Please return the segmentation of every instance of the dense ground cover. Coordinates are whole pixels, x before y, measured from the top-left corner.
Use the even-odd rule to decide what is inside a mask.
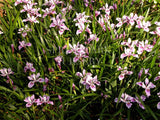
[[[59,120],[100,120],[117,119],[121,120],[126,119],[137,120],[160,119],[160,93],[159,89],[160,69],[159,51],[160,47],[160,5],[159,1],[145,0],[83,0],[16,0],[14,1],[2,2],[3,6],[3,17],[0,17],[0,79],[0,118],[8,120],[12,119],[19,120],[24,119],[28,120],[33,119],[48,120],[52,119]]]

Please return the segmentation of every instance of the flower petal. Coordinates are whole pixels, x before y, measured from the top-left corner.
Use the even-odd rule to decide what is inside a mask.
[[[34,86],[34,81],[31,81],[28,83],[28,87],[31,88]]]
[[[130,107],[131,109],[132,103],[128,102],[127,101],[126,106],[129,110]]]
[[[157,109],[160,109],[160,102],[158,102],[157,107]]]

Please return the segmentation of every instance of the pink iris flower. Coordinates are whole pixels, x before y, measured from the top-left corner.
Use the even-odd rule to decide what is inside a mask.
[[[32,103],[35,103],[35,95],[30,96],[32,97],[28,97],[23,101],[27,102],[26,107],[30,107],[34,104]]]
[[[8,78],[10,74],[13,74],[13,70],[12,72],[11,68],[6,69],[8,68],[4,68],[0,70],[1,74],[1,76],[5,77],[6,75],[7,77]]]
[[[150,89],[153,88],[157,87],[151,82],[150,83],[148,77],[147,79],[146,77],[145,82],[137,82],[136,84],[140,86],[145,89],[145,92],[148,98],[151,94],[150,93]]]
[[[32,31],[32,29],[27,26],[29,25],[25,25],[24,27],[19,29],[18,32],[18,34],[21,34],[22,32],[22,36],[25,37],[27,36],[27,32]]]
[[[78,72],[75,74],[81,78],[81,79],[80,83],[86,86],[86,89],[90,89],[89,88],[94,91],[96,91],[96,85],[100,86],[100,83],[97,79],[97,75],[93,77],[92,78],[92,74],[90,73],[86,73],[86,72],[85,68],[82,73]]]
[[[25,67],[24,68],[25,73],[27,70],[31,70],[29,71],[34,72],[37,70],[33,67],[33,64],[28,62],[27,62]]]
[[[128,71],[126,66],[123,70],[119,65],[118,70],[119,71],[121,71],[121,73],[118,78],[120,79],[118,80],[123,80],[124,79],[126,75],[130,75],[134,73],[132,71]]]
[[[122,102],[126,104],[126,106],[128,109],[131,108],[132,104],[131,102],[134,102],[134,98],[129,95],[125,93],[122,93],[121,97],[119,101],[120,102]],[[116,99],[113,101],[118,102],[118,98],[114,98]]]
[[[40,22],[36,19],[38,18],[32,15],[28,14],[27,15],[27,19],[23,19],[22,21],[24,22],[28,22],[28,21],[32,23],[38,23]]]
[[[73,62],[76,62],[80,59],[84,58],[88,58],[88,49],[86,48],[81,44],[77,43],[77,45],[74,44],[73,47],[70,43],[69,45],[71,49],[66,51],[66,54],[69,54],[73,52],[76,56],[73,58]]]
[[[51,15],[56,14],[56,11],[52,10],[55,8],[55,4],[54,6],[49,7],[51,8],[47,8],[44,10],[42,8],[43,13],[44,12],[43,17],[44,19],[47,15]]]
[[[50,26],[51,27],[57,27],[59,30],[59,34],[62,35],[63,34],[65,30],[69,30],[69,27],[68,29],[64,23],[65,21],[66,20],[62,19],[62,15],[60,14],[59,14],[55,17],[57,18],[52,18],[52,22],[53,21]]]
[[[23,42],[19,41],[19,45],[20,44],[18,47],[20,51],[22,48],[26,48],[26,46],[31,46],[31,43],[25,43],[25,41],[21,41]]]
[[[49,104],[54,105],[53,101],[49,101],[50,97],[51,96],[43,95],[43,98],[42,96],[38,96],[41,98],[36,100],[37,105],[42,105],[44,103],[45,104]]]
[[[31,80],[28,84],[28,87],[31,88],[34,86],[34,83],[38,82],[42,83],[40,82],[44,82],[44,79],[40,78],[38,77],[40,77],[40,73],[37,73],[37,75],[35,74],[30,75],[32,76],[28,76],[28,79]]]

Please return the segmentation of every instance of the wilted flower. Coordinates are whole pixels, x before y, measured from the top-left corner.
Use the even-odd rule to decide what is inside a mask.
[[[58,95],[58,98],[62,104],[62,99],[61,95]]]
[[[75,89],[75,84],[73,82],[72,87],[74,91]]]
[[[48,68],[49,72],[53,72],[52,73],[54,72],[53,66],[52,68]]]
[[[89,2],[88,0],[84,0],[85,6],[88,7]],[[91,2],[94,2],[94,0],[89,1]]]
[[[14,44],[11,44],[11,48],[13,54],[14,52]]]
[[[43,91],[44,93],[47,89],[48,84],[49,80],[46,76],[44,80],[44,82],[47,84],[43,84]]]
[[[9,78],[8,79],[6,82],[7,83],[11,83],[13,86],[13,80]]]
[[[60,68],[61,69],[62,56],[58,56],[54,59]]]
[[[113,9],[116,10],[117,10],[117,4],[113,4]]]
[[[44,93],[47,89],[47,85],[43,85],[43,91]]]

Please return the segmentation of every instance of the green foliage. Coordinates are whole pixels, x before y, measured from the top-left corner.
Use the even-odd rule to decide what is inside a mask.
[[[160,117],[159,110],[157,110],[157,104],[160,100],[157,96],[158,95],[160,84],[153,79],[158,75],[159,69],[159,44],[160,40],[159,36],[150,34],[142,29],[139,29],[130,25],[123,25],[117,29],[117,34],[120,35],[125,31],[125,38],[116,38],[116,34],[110,24],[105,23],[105,27],[108,28],[105,32],[98,22],[98,17],[95,16],[95,11],[97,11],[107,3],[110,5],[117,4],[117,9],[112,11],[109,17],[112,19],[108,22],[118,24],[116,18],[121,18],[125,15],[130,15],[130,13],[136,13],[145,17],[145,21],[149,21],[153,24],[160,19],[159,13],[160,3],[158,0],[151,1],[142,0],[141,5],[139,0],[134,2],[131,0],[97,0],[93,3],[89,2],[92,6],[93,10],[89,7],[85,7],[83,0],[75,0],[74,3],[69,0],[62,1],[66,4],[58,4],[55,8],[57,13],[61,13],[66,25],[70,30],[66,31],[61,35],[56,27],[49,28],[52,22],[51,17],[55,17],[56,15],[48,16],[44,18],[38,18],[39,23],[30,23],[27,25],[33,30],[28,32],[26,37],[24,37],[20,34],[18,34],[18,30],[26,25],[23,21],[26,17],[26,13],[21,13],[22,7],[21,5],[15,6],[14,2],[2,2],[4,12],[3,17],[0,17],[0,31],[4,31],[0,36],[0,68],[11,68],[14,74],[10,76],[14,83],[6,83],[7,78],[0,76],[0,119],[11,120],[19,120],[24,119],[29,120],[33,119],[46,120],[74,120],[78,119],[83,120],[88,120],[101,119],[99,120],[110,119],[112,120],[117,119],[121,120],[126,119],[130,120],[145,119],[143,120],[153,119],[158,120]],[[138,59],[134,57],[127,57],[124,59],[119,58],[123,52],[124,54],[124,48],[121,44],[122,40],[127,42],[128,38],[141,41],[148,40],[151,45],[155,37],[157,41],[151,52],[145,52],[140,55]],[[90,44],[83,44],[87,41],[88,35],[85,30],[80,34],[76,36],[76,32],[78,28],[75,24],[76,13],[81,13],[84,12],[89,16],[93,15],[89,24],[93,34],[97,35],[100,41],[91,41]],[[42,78],[48,77],[49,81],[46,92],[43,91],[43,86],[46,83],[35,83],[34,88],[28,88],[28,76],[32,75],[31,71],[24,72],[24,68],[27,62],[33,63],[36,73],[40,73]],[[136,83],[145,80],[146,76],[144,74],[138,79],[138,74],[141,68],[150,68],[149,72],[151,76],[148,75],[149,80],[155,84],[156,88],[151,90],[152,95],[144,101],[141,100],[140,96],[145,93],[144,89],[139,87]],[[80,78],[76,76],[77,71],[82,73],[83,69],[93,74],[93,76],[97,75],[98,79],[101,83],[101,86],[95,86],[97,87],[95,92],[89,89],[86,89],[84,85],[80,84]],[[89,57],[84,59],[84,61],[73,62],[74,54],[66,54],[66,51],[70,49],[69,44],[77,44],[78,42],[88,48]],[[50,96],[50,100],[54,102],[54,105],[44,104],[38,106],[35,104],[27,108],[24,99],[33,94],[35,94],[36,98],[45,94]],[[145,109],[141,109],[137,103],[132,103],[134,104],[129,110],[124,103],[119,103],[123,93],[126,93],[132,96],[137,96]],[[117,77],[122,73],[117,70],[117,66],[126,67],[134,73],[130,76],[126,75],[124,80],[120,81]],[[20,50],[18,49],[19,41],[24,41],[33,45]],[[67,6],[66,2],[73,7],[73,10],[67,11],[67,13],[64,17],[61,9]],[[58,56],[62,56],[63,60],[60,68],[54,60]],[[42,10],[46,7],[42,6],[43,0],[35,0],[40,8],[40,13],[43,14]],[[58,95],[62,95],[62,101],[58,100]],[[155,30],[155,25],[152,25],[150,30]],[[49,71],[48,68],[54,68],[54,72]],[[118,98],[118,103],[114,102],[114,98]],[[12,49],[11,44],[13,44],[14,50]],[[62,49],[66,45],[66,49]],[[75,87],[72,86],[74,82]]]

